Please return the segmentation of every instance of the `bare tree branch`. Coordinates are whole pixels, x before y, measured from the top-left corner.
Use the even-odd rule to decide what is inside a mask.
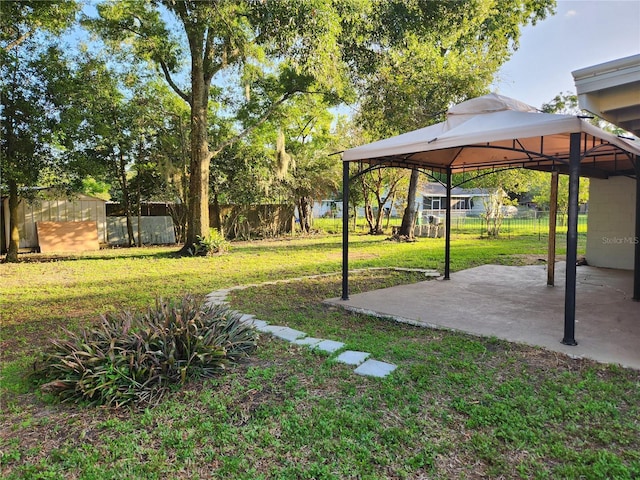
[[[7,53],[8,51],[24,42],[27,38],[33,34],[35,30],[29,30],[29,31],[25,33],[18,38],[11,42],[3,48]]]
[[[173,80],[171,76],[170,72],[166,64],[163,60],[159,60],[159,63],[164,74],[165,78],[173,90],[184,100],[191,105],[191,97],[184,92]]]

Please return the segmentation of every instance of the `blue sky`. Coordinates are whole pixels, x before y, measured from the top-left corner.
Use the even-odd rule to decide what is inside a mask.
[[[640,0],[559,0],[555,15],[523,30],[519,48],[501,69],[492,90],[500,94],[515,98],[536,107],[548,102],[559,93],[570,92],[575,94],[575,87],[571,71],[640,53]]]

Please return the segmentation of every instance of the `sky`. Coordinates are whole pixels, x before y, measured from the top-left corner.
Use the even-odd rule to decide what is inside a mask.
[[[492,88],[494,92],[517,99],[538,108],[549,102],[558,94],[568,92],[575,94],[575,85],[571,71],[640,53],[640,0],[558,0],[556,14],[532,26],[525,27],[522,31],[519,48],[500,70]]]

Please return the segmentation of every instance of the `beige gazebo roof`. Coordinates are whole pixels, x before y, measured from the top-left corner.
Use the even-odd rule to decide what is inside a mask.
[[[424,168],[443,172],[450,168],[453,173],[493,167],[512,166],[546,170],[556,169],[563,171],[569,159],[571,133],[581,133],[581,175],[605,178],[611,175],[634,174],[633,155],[640,155],[640,145],[631,140],[618,137],[608,133],[575,116],[543,113],[530,106],[516,100],[493,93],[457,104],[448,111],[446,121],[407,133],[347,150],[343,154],[343,162],[363,161],[370,164],[410,168]]]

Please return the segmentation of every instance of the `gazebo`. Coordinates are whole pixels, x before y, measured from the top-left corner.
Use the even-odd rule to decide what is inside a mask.
[[[564,333],[562,343],[576,346],[575,333],[578,194],[580,176],[599,178],[624,175],[636,179],[635,232],[640,239],[640,146],[631,139],[619,137],[603,131],[577,116],[542,113],[533,107],[513,99],[492,93],[463,102],[450,108],[445,121],[431,126],[347,150],[343,152],[343,205],[348,205],[349,199],[350,164],[354,162],[361,164],[360,174],[373,169],[391,167],[414,169],[445,175],[447,192],[444,279],[449,280],[450,268],[451,238],[450,234],[452,174],[474,172],[488,169],[521,168],[534,169],[569,175],[569,201],[567,234]],[[347,215],[343,215],[343,240],[342,299],[349,300],[348,268],[349,224]],[[640,244],[636,242],[635,251],[633,300],[640,301]],[[553,269],[553,261],[547,267]]]

